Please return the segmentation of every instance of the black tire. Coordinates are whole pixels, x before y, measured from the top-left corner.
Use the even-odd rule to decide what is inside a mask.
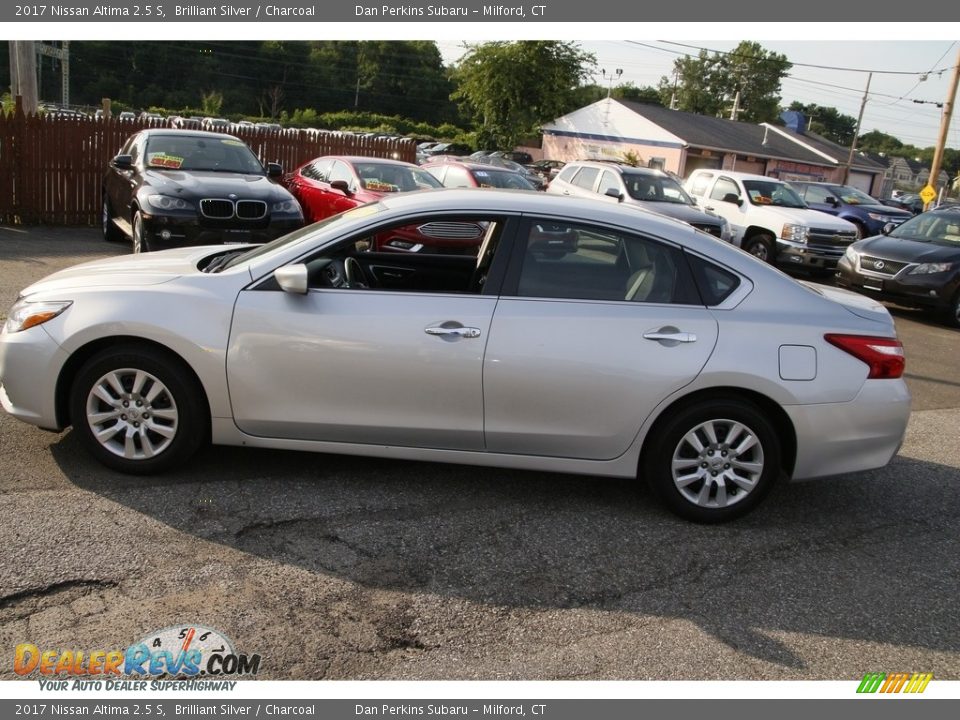
[[[952,299],[950,307],[944,314],[944,321],[950,326],[956,328],[960,328],[960,291],[959,289]]]
[[[117,226],[113,223],[113,215],[111,211],[107,194],[103,192],[102,199],[101,218],[102,232],[104,240],[108,242],[118,242],[124,239],[124,235]]]
[[[860,240],[865,238],[869,236],[866,228],[861,221],[849,221],[855,226],[856,230],[856,240]]]
[[[747,252],[762,260],[771,264],[775,264],[776,260],[776,248],[773,236],[763,233],[757,233],[747,238],[743,244],[743,249]]]
[[[646,442],[641,471],[653,491],[670,510],[679,516],[696,522],[714,523],[732,520],[749,512],[766,496],[781,474],[780,440],[772,424],[760,409],[752,403],[732,398],[716,398],[679,408],[658,425]],[[703,427],[710,423],[717,440],[711,444]],[[699,453],[687,439],[694,434],[703,446]],[[749,436],[756,442],[737,454],[737,448],[743,446]],[[742,425],[745,431],[735,431],[736,425]],[[732,446],[725,444],[728,439],[734,441]],[[744,466],[752,467],[751,471],[743,470]],[[679,478],[674,479],[675,466]]]
[[[143,227],[143,220],[141,212],[135,209],[132,219],[132,234],[131,238],[132,246],[132,252],[135,254],[150,252],[151,248]]]
[[[71,389],[70,406],[72,425],[82,444],[102,464],[125,473],[140,475],[159,473],[185,463],[206,440],[210,413],[200,384],[178,358],[149,347],[132,345],[105,349],[88,360],[78,373]],[[114,379],[125,392],[120,393],[110,379]],[[136,388],[138,373],[144,381]],[[95,428],[101,432],[102,441],[95,434]]]

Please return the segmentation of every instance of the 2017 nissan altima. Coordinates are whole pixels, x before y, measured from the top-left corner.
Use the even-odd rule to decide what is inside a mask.
[[[84,446],[105,465],[143,475],[182,464],[210,437],[213,443],[463,463],[645,479],[672,511],[699,522],[729,520],[755,507],[782,474],[808,478],[885,466],[901,445],[909,411],[902,348],[887,310],[864,295],[800,284],[747,254],[670,218],[587,200],[507,191],[448,190],[398,195],[347,211],[257,248],[190,248],[98,261],[60,271],[22,291],[0,335],[0,400],[7,413],[51,431],[72,425]],[[370,239],[395,227],[467,221],[485,229],[476,256],[375,252]]]

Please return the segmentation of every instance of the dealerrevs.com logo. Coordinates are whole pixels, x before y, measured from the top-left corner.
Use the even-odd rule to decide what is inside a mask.
[[[866,673],[856,692],[870,694],[874,693],[891,694],[897,693],[916,694],[923,693],[933,677],[933,673]]]
[[[22,677],[36,674],[49,677],[66,677],[78,680],[82,677],[97,680],[99,676],[108,680],[116,678],[147,680],[162,677],[183,679],[212,678],[234,678],[240,676],[255,676],[259,671],[261,656],[257,654],[249,655],[238,653],[229,639],[217,630],[199,625],[183,625],[165,628],[148,634],[124,650],[43,649],[32,643],[21,643],[16,646],[14,656],[14,672]]]

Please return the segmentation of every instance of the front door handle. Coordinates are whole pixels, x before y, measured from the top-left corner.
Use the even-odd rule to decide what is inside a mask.
[[[429,335],[440,337],[445,340],[455,340],[461,338],[471,339],[480,337],[481,333],[480,328],[470,327],[465,327],[457,323],[450,322],[434,326],[429,326],[425,328],[425,333]]]
[[[683,332],[676,328],[668,326],[655,330],[644,333],[643,337],[649,340],[659,342],[666,346],[671,347],[683,343],[691,343],[695,342],[697,338],[694,333],[687,332]]]

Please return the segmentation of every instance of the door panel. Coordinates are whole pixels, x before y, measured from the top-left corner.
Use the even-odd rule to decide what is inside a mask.
[[[713,351],[717,338],[718,324],[708,309],[699,307],[622,302],[615,303],[503,298],[496,308],[484,366],[485,432],[488,451],[590,459],[612,459],[626,451],[649,414],[663,398],[695,379]],[[694,342],[658,341],[644,338],[644,334],[663,330],[694,334]]]
[[[259,436],[328,441],[473,450],[483,449],[482,358],[496,299],[489,296],[388,292],[372,290],[313,290],[301,297],[278,291],[246,291],[240,294],[236,306],[227,361],[227,373],[235,422],[242,431]]]

